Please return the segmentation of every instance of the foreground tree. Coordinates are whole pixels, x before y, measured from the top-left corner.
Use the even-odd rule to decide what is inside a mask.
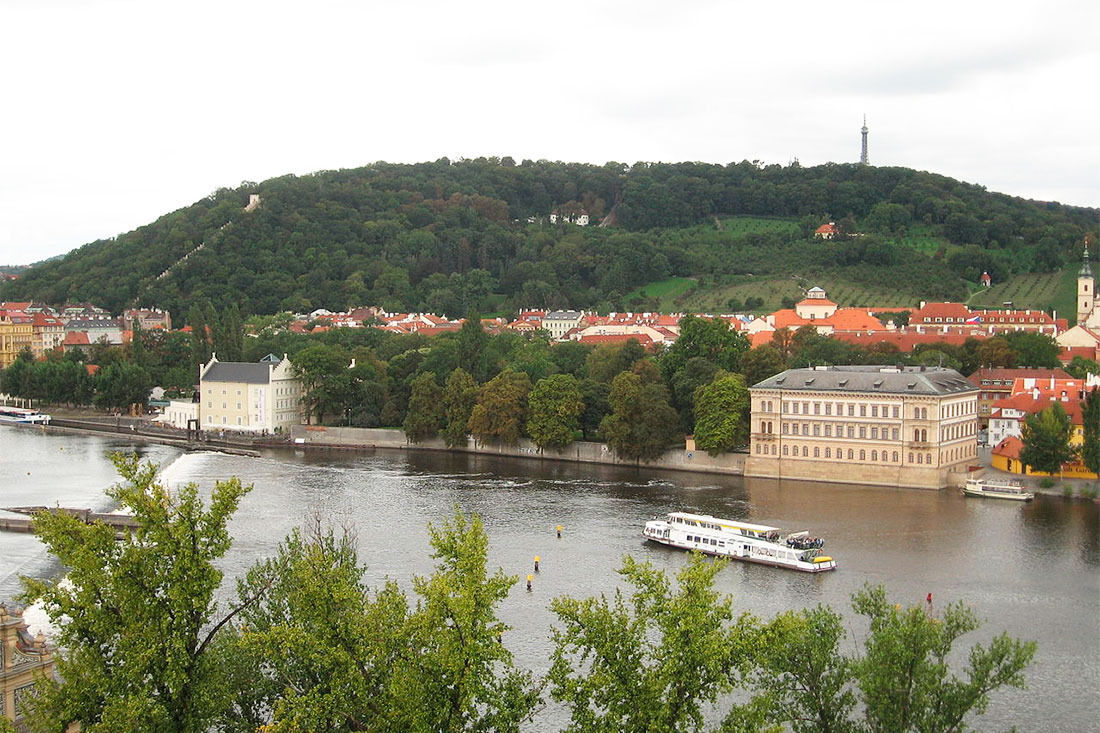
[[[509,629],[496,618],[496,608],[517,580],[498,571],[490,575],[487,569],[488,538],[480,521],[457,512],[451,520],[428,528],[437,569],[430,575],[412,580],[419,601],[414,608],[394,581],[372,591],[364,585],[353,536],[323,531],[316,519],[307,533],[295,533],[281,546],[276,558],[254,566],[238,593],[243,599],[267,588],[265,600],[246,613],[247,628],[242,640],[245,649],[253,650],[258,681],[237,710],[240,722],[253,721],[272,711],[271,731],[408,731],[414,733],[481,731],[517,732],[539,703],[539,690],[529,674],[516,668],[500,637]]]
[[[706,561],[696,554],[677,576],[677,587],[674,591],[665,575],[651,565],[626,558],[620,573],[633,588],[628,602],[620,590],[610,600],[603,596],[587,599],[557,598],[550,604],[559,621],[551,636],[555,644],[549,676],[553,698],[569,706],[571,717],[567,732],[584,733],[591,731],[701,731],[706,711],[735,687],[750,655],[753,623],[746,615],[735,621],[731,598],[714,591],[713,579],[724,563]]]
[[[1031,469],[1052,475],[1061,472],[1063,464],[1073,459],[1075,451],[1070,442],[1074,428],[1072,421],[1060,404],[1055,401],[1050,407],[1027,417],[1021,431],[1023,446],[1020,453],[1020,460]]]
[[[585,406],[577,380],[570,374],[555,374],[539,381],[532,390],[529,396],[529,407],[530,413],[527,423],[527,431],[534,443],[541,449],[551,448],[560,449],[573,442],[575,433],[579,427],[579,420]]]
[[[235,479],[215,483],[209,506],[204,506],[194,483],[172,492],[157,480],[155,464],[140,463],[136,455],[112,457],[123,481],[106,492],[134,516],[140,526],[121,542],[113,529],[102,524],[89,525],[68,514],[43,512],[35,516],[35,531],[68,572],[64,580],[46,581],[24,578],[24,602],[40,601],[59,631],[58,680],[41,679],[30,717],[35,730],[62,730],[70,722],[79,722],[83,731],[156,731],[198,733],[207,730],[228,702],[221,676],[222,663],[214,637],[233,612],[218,620],[214,596],[223,576],[215,565],[231,546],[227,525],[243,496],[250,490]]]
[[[741,375],[721,372],[712,383],[698,387],[695,396],[695,441],[698,448],[705,450],[712,455],[717,455],[748,443],[749,435],[749,415],[750,399],[749,392]]]

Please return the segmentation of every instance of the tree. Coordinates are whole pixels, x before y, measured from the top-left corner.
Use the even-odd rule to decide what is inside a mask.
[[[302,382],[302,399],[307,425],[315,418],[317,423],[322,423],[326,413],[341,412],[340,402],[337,398],[335,379],[343,374],[350,362],[348,355],[342,348],[319,343],[307,347],[296,354],[292,361],[295,373]]]
[[[690,433],[694,431],[695,417],[694,401],[698,388],[711,382],[721,370],[711,361],[702,357],[692,357],[676,372],[672,375],[669,383],[673,405],[678,410],[680,417],[680,429],[685,433]]]
[[[479,516],[468,517],[457,509],[450,520],[428,527],[436,568],[431,576],[413,578],[413,586],[420,602],[409,620],[410,652],[407,656],[408,673],[401,675],[396,709],[409,721],[396,729],[429,732],[497,731],[515,733],[540,704],[541,695],[530,674],[515,667],[511,653],[503,646],[502,636],[510,629],[496,617],[496,610],[518,578],[505,574],[500,568],[490,576],[487,565],[489,540]]]
[[[525,373],[506,369],[480,388],[476,402],[470,414],[467,429],[480,442],[500,442],[510,446],[516,444],[521,436],[527,420],[527,411],[528,395],[531,390],[530,380]]]
[[[477,400],[478,388],[470,374],[459,367],[451,373],[444,388],[442,400],[443,418],[442,436],[446,445],[452,448],[466,445],[468,432],[467,425]]]
[[[1090,374],[1100,374],[1100,363],[1094,360],[1083,357],[1079,355],[1075,355],[1068,365],[1065,367],[1065,371],[1077,379],[1084,379]]]
[[[583,438],[587,441],[596,437],[602,421],[610,411],[608,400],[611,388],[608,383],[591,379],[584,379],[578,384],[584,406],[579,423]]]
[[[1017,362],[1017,356],[1007,340],[1000,335],[981,341],[977,348],[977,355],[980,365],[990,367],[1014,367]]]
[[[570,374],[556,374],[543,379],[536,383],[529,396],[529,415],[527,423],[527,432],[535,444],[541,449],[551,448],[560,449],[573,442],[575,433],[579,427],[579,420],[584,408],[583,398],[577,380]]]
[[[720,372],[713,382],[697,388],[695,398],[695,411],[696,419],[694,433],[696,445],[713,456],[747,444],[749,437],[749,392],[741,375]]]
[[[488,340],[482,325],[480,316],[476,311],[472,311],[467,316],[457,336],[458,348],[458,363],[464,366],[478,383],[482,382],[486,376],[485,351]]]
[[[919,605],[906,608],[889,602],[883,587],[867,587],[853,596],[853,608],[870,621],[870,632],[863,643],[863,654],[847,655],[842,652],[843,618],[831,609],[822,607],[781,614],[761,630],[758,661],[752,680],[759,693],[753,706],[772,722],[788,722],[795,733],[844,733],[860,731],[943,733],[967,730],[966,718],[973,713],[984,713],[989,703],[989,693],[1001,687],[1025,687],[1023,672],[1033,659],[1037,645],[1000,634],[986,646],[976,644],[970,648],[964,678],[954,674],[948,661],[959,638],[981,626],[972,611],[959,603],[950,604],[939,616]]]
[[[648,461],[661,455],[677,437],[678,414],[669,404],[665,387],[659,382],[644,382],[642,377],[632,372],[622,372],[613,380],[608,400],[612,412],[601,421],[600,433],[617,454],[623,458]]]
[[[439,430],[443,417],[442,391],[436,381],[433,372],[422,372],[413,380],[408,409],[403,426],[406,436],[412,443],[417,443],[426,438],[434,437]]]
[[[951,674],[948,660],[955,642],[963,635],[979,628],[980,624],[972,611],[959,603],[949,604],[938,619],[920,606],[903,607],[889,602],[884,588],[864,588],[853,597],[853,609],[870,620],[870,635],[864,644],[864,654],[855,664],[855,674],[870,731],[946,732],[963,730],[966,716],[972,712],[983,713],[988,705],[990,692],[1006,685],[1021,688],[1025,686],[1023,671],[1034,659],[1036,644],[1013,639],[1006,634],[997,635],[986,648],[977,643],[969,650],[965,680]]]
[[[1039,333],[1023,331],[1016,331],[1005,335],[1005,340],[1016,355],[1015,363],[1024,366],[1042,368],[1059,368],[1061,364],[1059,358],[1061,347],[1050,335]]]
[[[58,679],[41,679],[31,718],[39,729],[61,730],[70,722],[79,722],[85,731],[160,731],[198,733],[207,730],[227,702],[219,671],[221,662],[211,641],[236,610],[217,620],[214,596],[223,576],[216,565],[231,546],[227,525],[242,498],[250,489],[235,479],[215,483],[208,506],[204,506],[195,483],[172,491],[158,481],[154,463],[140,463],[137,456],[114,455],[113,460],[124,482],[105,492],[136,519],[139,526],[120,542],[112,528],[100,523],[87,524],[66,513],[41,512],[35,516],[35,531],[68,573],[54,582],[23,578],[25,602],[39,601],[59,631]]]
[[[1073,459],[1075,451],[1070,442],[1074,429],[1072,421],[1059,402],[1054,402],[1050,407],[1028,416],[1022,428],[1022,437],[1023,447],[1020,452],[1020,461],[1034,470],[1049,474],[1061,473],[1063,464]]]
[[[1080,449],[1081,458],[1088,470],[1096,474],[1100,474],[1100,388],[1094,386],[1086,395],[1085,399],[1082,403],[1083,431],[1083,443]]]
[[[97,373],[95,382],[96,394],[93,401],[98,407],[106,409],[126,409],[135,404],[144,406],[148,399],[152,386],[152,381],[147,371],[141,367],[130,363],[111,364]]]
[[[550,605],[559,622],[552,632],[554,647],[549,675],[552,697],[570,708],[569,733],[593,731],[692,731],[702,729],[705,708],[733,690],[751,652],[751,621],[744,617],[735,623],[731,599],[715,592],[712,581],[724,562],[706,560],[696,553],[677,575],[677,589],[672,589],[666,575],[649,564],[626,558],[620,573],[632,588],[629,602],[618,589],[610,600],[604,596],[580,600],[566,597],[554,599]]]
[[[636,339],[628,339],[623,345],[607,345],[599,346],[592,350],[587,357],[585,366],[588,377],[595,380],[607,383],[611,383],[617,375],[632,368],[635,362],[644,358],[646,354],[645,350]]]
[[[766,344],[754,348],[742,355],[741,362],[741,371],[744,375],[746,384],[751,386],[779,373],[785,369],[783,357],[779,350],[771,344]]]
[[[201,308],[196,304],[191,307],[188,313],[187,322],[191,329],[191,337],[192,359],[193,365],[203,365],[209,361],[211,354],[211,347],[208,328]]]
[[[702,358],[727,371],[734,371],[738,369],[742,355],[749,350],[749,342],[743,333],[733,330],[730,323],[720,318],[709,319],[688,315],[680,320],[680,334],[670,349],[661,357],[661,369],[668,381],[693,358]]]

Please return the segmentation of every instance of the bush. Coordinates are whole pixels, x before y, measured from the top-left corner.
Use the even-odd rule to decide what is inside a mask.
[[[1049,489],[1054,487],[1056,483],[1052,477],[1043,477],[1039,483],[1040,487]]]
[[[1062,489],[1062,493],[1065,498],[1072,498],[1073,494],[1073,490],[1071,486],[1067,485],[1063,485]]]
[[[1087,499],[1096,499],[1098,495],[1098,490],[1096,486],[1092,485],[1093,486],[1082,486],[1079,491],[1081,496]]]

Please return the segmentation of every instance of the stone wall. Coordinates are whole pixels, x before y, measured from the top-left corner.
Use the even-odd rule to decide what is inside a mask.
[[[641,465],[658,469],[739,475],[743,475],[746,454],[735,453],[712,457],[704,451],[677,449],[668,451],[658,459],[647,463],[621,459],[603,443],[575,442],[563,450],[541,452],[530,440],[522,439],[517,446],[482,444],[470,437],[466,447],[447,448],[441,439],[436,438],[410,444],[401,430],[369,429],[311,426],[295,426],[290,433],[294,444],[338,448],[376,448],[410,450],[430,450],[464,452],[546,460],[615,465]]]

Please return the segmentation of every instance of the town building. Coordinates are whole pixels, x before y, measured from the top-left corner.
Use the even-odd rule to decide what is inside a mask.
[[[281,359],[271,354],[259,363],[233,362],[219,362],[215,354],[201,369],[198,415],[201,430],[228,430],[255,433],[283,433],[301,422],[302,386],[286,356]]]
[[[832,366],[788,370],[751,387],[751,437],[745,472],[748,476],[938,489],[951,482],[953,474],[964,474],[977,459],[977,389],[954,370],[934,367],[857,366]]]
[[[49,352],[58,347],[62,347],[66,336],[65,326],[57,317],[40,312],[32,314],[32,329],[33,333],[32,352],[36,358],[42,358]]]
[[[585,317],[584,313],[580,311],[554,311],[546,314],[542,320],[542,328],[549,333],[552,339],[557,340],[564,339],[570,330],[580,327]]]
[[[6,717],[15,724],[17,730],[22,730],[28,700],[36,695],[36,682],[39,677],[54,675],[55,664],[52,652],[48,646],[44,635],[31,636],[21,610],[0,604],[0,717]]]
[[[1039,380],[1058,380],[1071,379],[1071,375],[1061,369],[1029,368],[980,368],[967,377],[968,381],[980,390],[978,401],[978,412],[980,427],[984,428],[988,426],[993,407],[997,401],[1014,394],[1013,387],[1018,379],[1031,380],[1032,385]],[[990,443],[996,443],[991,437]]]
[[[128,309],[123,312],[121,322],[123,330],[134,330],[136,324],[143,330],[162,329],[171,331],[172,323],[169,311],[155,308],[148,309]]]
[[[22,311],[4,309],[0,311],[0,369],[9,367],[24,349],[33,350],[34,337],[33,316]]]
[[[839,234],[839,230],[834,222],[829,222],[820,226],[815,230],[814,235],[817,238],[828,240],[835,238]]]

